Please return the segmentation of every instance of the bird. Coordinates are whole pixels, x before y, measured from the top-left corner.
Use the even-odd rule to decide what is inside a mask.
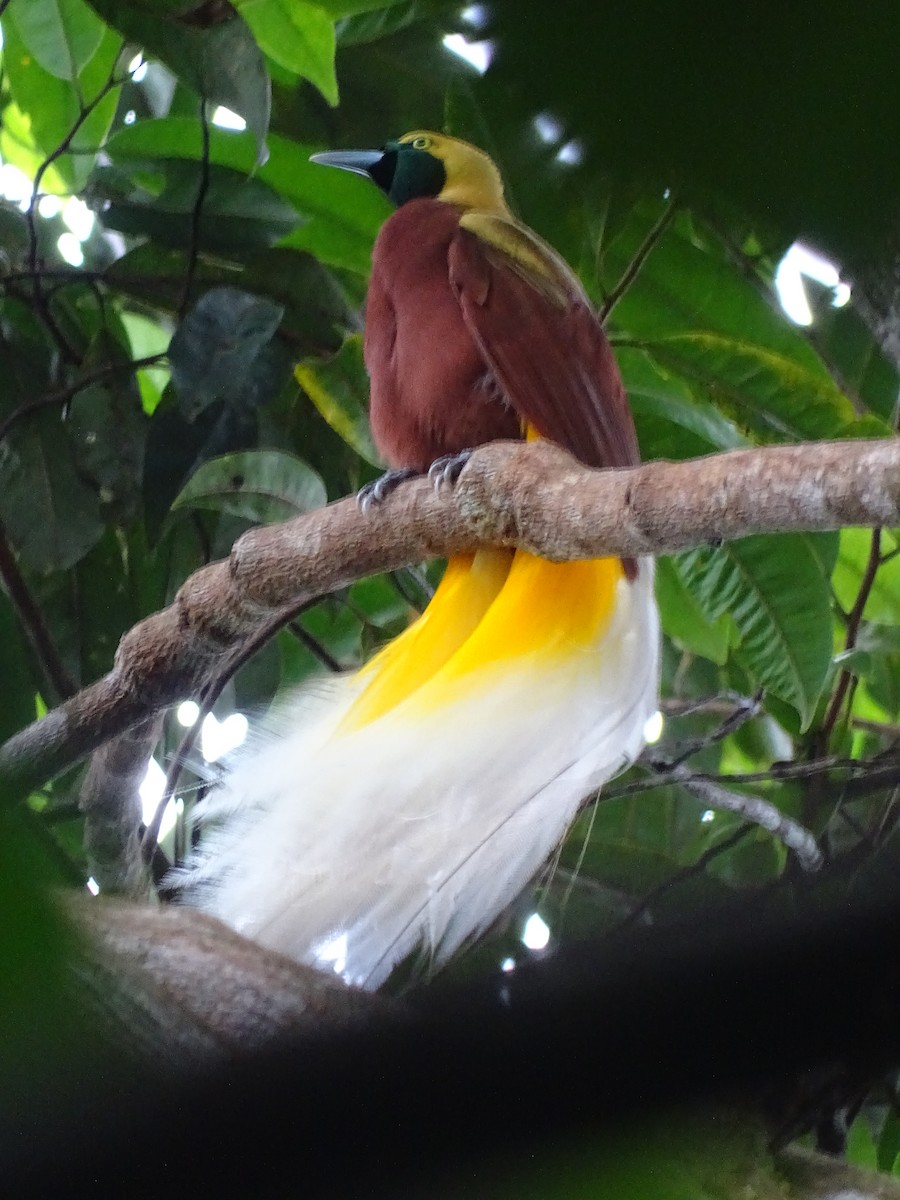
[[[452,557],[426,610],[359,671],[304,690],[285,705],[204,807],[201,848],[182,880],[182,896],[267,947],[373,991],[413,953],[431,974],[492,925],[546,865],[588,797],[637,758],[658,705],[659,631],[651,558],[548,562],[521,549],[488,548]],[[481,149],[448,135],[417,129],[376,150],[324,152],[313,160],[363,175],[396,205],[375,240],[365,314],[364,355],[370,379],[370,419],[374,440],[390,470],[363,498],[378,505],[403,478],[430,471],[439,484],[453,485],[473,448],[497,439],[543,439],[561,446],[589,468],[626,468],[639,463],[638,443],[621,376],[605,333],[584,288],[562,257],[510,212],[497,165]]]

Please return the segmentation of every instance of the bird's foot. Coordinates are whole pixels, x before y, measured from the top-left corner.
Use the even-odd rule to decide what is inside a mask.
[[[402,468],[388,471],[375,480],[363,486],[357,493],[357,502],[361,512],[366,513],[371,508],[379,505],[402,483],[422,473],[412,468]]]
[[[441,456],[432,463],[428,470],[428,476],[437,492],[444,486],[455,484],[464,468],[473,454],[473,449],[466,449],[455,454]]]

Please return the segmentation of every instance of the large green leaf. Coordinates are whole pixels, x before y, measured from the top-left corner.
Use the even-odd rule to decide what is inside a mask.
[[[184,416],[171,384],[165,391],[150,420],[144,466],[144,516],[150,542],[156,542],[172,502],[192,473],[204,462],[219,456],[252,448],[258,440],[256,410],[219,401],[207,406],[193,421]]]
[[[334,19],[379,9],[388,8],[406,3],[408,0],[317,0],[317,4]]]
[[[191,420],[217,400],[223,400],[236,407],[245,409],[257,407],[277,394],[285,379],[284,356],[272,342],[283,312],[279,305],[234,288],[214,288],[204,294],[178,327],[170,343],[169,354],[173,382],[184,415]]]
[[[781,439],[832,438],[842,435],[854,417],[852,405],[818,366],[802,361],[800,356],[786,355],[762,345],[749,343],[743,336],[732,336],[701,330],[694,330],[653,340],[649,348],[658,359],[702,386],[737,422]]]
[[[666,231],[646,259],[635,283],[622,295],[611,317],[618,335],[635,341],[672,374],[684,380],[697,397],[706,397],[723,409],[731,419],[766,440],[837,436],[855,418],[853,409],[804,335],[776,310],[775,301],[710,248],[698,244],[684,218]],[[654,208],[637,207],[630,222],[605,248],[600,265],[606,289],[614,287],[629,268],[656,214]]]
[[[338,101],[338,90],[334,64],[335,50],[335,34],[333,20],[319,4],[298,0],[241,0],[240,11],[253,33],[260,48],[273,60],[288,71],[310,80],[333,107]]]
[[[717,450],[737,448],[746,444],[746,440],[731,421],[706,399],[696,397],[683,379],[667,370],[646,353],[631,347],[618,347],[616,354],[638,430],[643,456],[650,459],[665,458],[679,459],[697,456]]]
[[[845,389],[857,402],[889,422],[895,422],[900,380],[897,368],[886,359],[871,332],[853,306],[849,305],[839,308],[827,307],[817,315],[812,334],[816,346],[820,347],[824,357],[838,374]]]
[[[50,335],[34,313],[20,300],[7,297],[0,300],[0,352],[3,364],[3,384],[0,388],[0,416],[5,417],[16,408],[33,400],[35,394],[50,390],[54,348]]]
[[[115,652],[120,639],[140,618],[146,610],[139,606],[135,584],[143,573],[150,575],[149,564],[142,560],[135,545],[127,546],[120,529],[108,528],[100,540],[76,565],[70,590],[76,647],[79,658],[79,677],[86,682],[99,678],[112,667]]]
[[[378,189],[349,174],[310,163],[309,157],[319,146],[293,142],[273,133],[268,139],[269,158],[255,173],[307,219],[307,223],[284,239],[283,244],[309,251],[324,262],[368,274],[373,239],[393,208]],[[139,122],[116,132],[106,148],[111,160],[126,166],[129,161],[179,157],[200,160],[203,149],[197,122],[181,116]],[[210,161],[249,174],[254,171],[255,157],[254,141],[249,135],[214,129],[210,131]]]
[[[368,419],[368,378],[363,359],[362,335],[353,335],[346,340],[339,353],[328,362],[308,361],[295,367],[295,377],[328,424],[359,454],[369,462],[376,465],[382,462],[372,439]]]
[[[258,450],[224,456],[204,463],[192,476],[173,503],[173,509],[190,507],[214,510],[245,518],[259,524],[267,524],[286,520],[324,505],[327,501],[326,491],[320,476],[306,463],[292,455],[275,450]]]
[[[669,557],[657,559],[656,570],[656,595],[660,610],[660,618],[664,632],[682,647],[721,665],[727,660],[731,623],[725,612],[713,621],[708,618],[695,597],[685,585]]]
[[[204,25],[179,18],[179,14],[154,11],[138,0],[91,0],[92,5],[108,23],[163,63],[208,103],[223,106],[243,117],[254,139],[254,159],[263,159],[262,147],[268,130],[271,105],[270,82],[261,53],[246,23],[237,15],[226,20]]]
[[[47,410],[38,413],[27,422],[17,426],[0,446],[0,515],[22,560],[36,571],[64,571],[73,566],[103,535],[98,495],[83,482],[75,467],[71,446],[59,412]]]
[[[147,236],[164,245],[199,249],[234,255],[254,253],[273,244],[298,224],[296,210],[261,179],[247,177],[235,171],[217,166],[210,167],[201,184],[200,164],[174,159],[153,163],[153,174],[135,170],[133,179],[125,177],[119,169],[100,168],[91,179],[93,201],[102,207],[102,220],[107,227],[130,235]]]
[[[710,622],[728,613],[740,635],[739,660],[755,682],[794,706],[805,726],[810,720],[830,666],[832,650],[832,624],[829,587],[818,556],[804,535],[792,534],[773,537],[747,537],[717,549],[704,547],[671,557],[671,562],[682,583],[695,598]]]
[[[561,852],[560,863],[565,867],[576,868],[591,878],[635,896],[657,886],[696,856],[697,837],[705,832],[699,819],[704,805],[675,787],[662,787],[643,794],[605,798],[585,813],[572,828]]]
[[[116,110],[119,90],[114,87],[98,101],[107,86],[122,47],[121,38],[111,30],[105,30],[99,47],[86,63],[75,80],[61,79],[47,71],[30,52],[14,23],[4,22],[3,62],[12,95],[19,110],[28,118],[28,132],[44,156],[56,155],[53,174],[45,172],[41,181],[42,190],[47,191],[54,187],[54,179],[60,179],[70,191],[79,191],[92,170],[96,154],[102,145]],[[86,104],[92,104],[91,111],[85,115]],[[59,153],[65,144],[66,153]]]
[[[280,332],[296,354],[333,353],[340,347],[345,331],[356,323],[357,319],[331,273],[309,254],[291,249],[275,247],[246,257],[240,272],[229,263],[204,259],[195,264],[194,285],[198,291],[208,287],[239,284],[242,290],[275,302],[284,309]],[[117,260],[105,272],[106,281],[118,291],[151,303],[171,313],[177,312],[183,302],[189,260],[184,252],[144,243]],[[143,349],[134,348],[137,355],[158,350],[155,343]]]
[[[133,374],[125,370],[102,383],[93,383],[79,392],[70,405],[67,424],[75,463],[82,478],[90,482],[100,499],[103,513],[108,519],[123,522],[135,517],[140,496],[146,427],[139,390]],[[104,332],[98,335],[85,358],[84,367],[87,372],[110,363],[124,365],[124,354],[118,344]]]
[[[99,48],[104,37],[104,24],[83,0],[13,0],[6,11],[7,20],[14,22],[23,42],[43,69],[59,79],[74,81]]]

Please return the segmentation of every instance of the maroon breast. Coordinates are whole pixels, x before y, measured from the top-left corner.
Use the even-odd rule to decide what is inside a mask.
[[[519,438],[520,420],[504,399],[467,328],[449,277],[448,250],[459,223],[460,209],[434,199],[416,199],[399,208],[384,225],[374,246],[372,274],[366,309],[365,358],[371,381],[371,424],[377,447],[391,466],[425,470],[434,459],[498,438]]]

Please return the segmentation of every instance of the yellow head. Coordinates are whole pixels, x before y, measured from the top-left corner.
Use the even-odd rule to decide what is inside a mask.
[[[503,183],[497,167],[485,153],[470,144],[455,138],[430,131],[416,130],[385,146],[385,157],[395,155],[391,185],[386,191],[399,204],[416,196],[432,195],[443,201],[459,205],[463,208],[506,215],[508,211],[503,195]]]

